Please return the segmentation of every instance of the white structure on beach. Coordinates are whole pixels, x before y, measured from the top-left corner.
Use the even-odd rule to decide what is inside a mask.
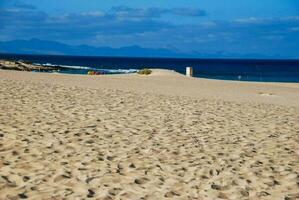
[[[186,67],[186,76],[192,77],[193,75],[193,68],[191,67]]]

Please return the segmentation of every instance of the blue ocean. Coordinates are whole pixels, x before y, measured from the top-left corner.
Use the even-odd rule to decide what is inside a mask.
[[[165,58],[151,58],[115,57],[98,57],[76,56],[65,56],[43,55],[26,55],[4,54],[0,54],[0,59],[8,59],[29,61],[33,63],[47,65],[58,65],[63,67],[60,73],[83,74],[87,74],[88,71],[93,70],[98,71],[104,74],[132,73],[142,68],[158,68],[174,70],[185,75],[185,70],[187,66],[193,67],[195,77],[203,78],[229,80],[248,81],[275,82],[299,82],[299,60],[276,60],[254,59],[215,59]]]

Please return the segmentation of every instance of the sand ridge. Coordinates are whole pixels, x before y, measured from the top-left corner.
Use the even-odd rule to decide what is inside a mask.
[[[37,81],[6,77],[0,81],[0,199],[152,199],[298,199],[299,165],[298,143],[299,139],[299,109],[294,106],[284,106],[278,104],[221,100],[205,97],[169,95],[156,92],[141,93],[137,90],[133,91],[114,88],[103,88],[64,85],[47,82],[37,84]]]
[[[199,78],[188,77],[170,70],[154,69],[152,74],[148,76],[142,76],[135,74],[109,75],[101,76],[72,75],[41,73],[34,73],[0,70],[0,79],[6,80],[29,81],[37,84],[44,83],[66,86],[78,86],[83,88],[106,89],[116,89],[130,92],[159,94],[174,96],[185,96],[190,97],[216,99],[239,102],[247,102],[266,103],[287,106],[294,106],[299,107],[299,83],[273,83],[251,82],[228,81],[203,79]],[[262,95],[264,94],[273,94],[271,95]]]

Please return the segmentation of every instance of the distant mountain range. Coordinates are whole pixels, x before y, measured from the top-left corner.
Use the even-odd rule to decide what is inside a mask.
[[[96,47],[84,45],[73,46],[58,42],[35,39],[25,40],[0,41],[0,53],[25,54],[34,54],[57,55],[92,56],[116,56],[139,57],[163,57],[186,58],[280,58],[276,55],[274,56],[267,56],[256,54],[244,55],[228,54],[223,52],[219,52],[212,54],[205,54],[193,51],[194,52],[186,53],[179,52],[175,50],[163,48],[145,48],[138,46],[131,46],[118,48],[104,47]]]
[[[62,55],[71,55],[94,56],[128,56],[145,57],[143,56],[150,57],[182,57],[186,55],[180,54],[174,51],[168,49],[160,48],[154,49],[148,48],[144,48],[137,46],[131,46],[119,48],[103,47],[96,47],[85,45],[73,46],[65,44],[58,42],[41,40],[37,39],[33,39],[29,40],[16,40],[10,41],[0,42],[0,53],[6,53],[29,54],[39,54]]]

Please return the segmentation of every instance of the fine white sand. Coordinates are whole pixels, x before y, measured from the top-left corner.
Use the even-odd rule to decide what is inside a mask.
[[[190,78],[165,70],[155,70],[151,76],[132,75],[91,76],[50,74],[8,71],[0,71],[0,199],[167,199],[295,199],[299,197],[299,84],[265,83],[251,83]]]

